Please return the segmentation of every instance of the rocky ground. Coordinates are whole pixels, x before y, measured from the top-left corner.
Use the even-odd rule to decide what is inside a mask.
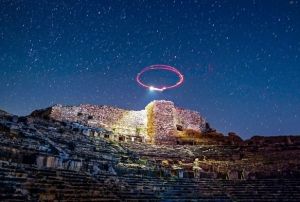
[[[59,121],[42,116],[18,117],[0,110],[0,201],[128,201],[137,201],[141,200],[154,201],[300,201],[300,136],[278,137],[255,137],[246,141],[240,140],[233,134],[223,139],[214,131],[209,131],[201,137],[206,140],[196,144],[160,145],[148,144],[144,142],[119,141],[111,138],[112,132],[101,128],[93,127],[76,122]]]

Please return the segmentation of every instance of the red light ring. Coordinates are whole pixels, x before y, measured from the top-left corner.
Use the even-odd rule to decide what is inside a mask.
[[[139,73],[137,74],[136,79],[137,83],[141,86],[150,90],[161,91],[163,91],[169,89],[175,88],[179,86],[183,83],[184,79],[184,77],[180,72],[179,70],[178,70],[174,67],[166,65],[158,64],[156,65],[154,65],[146,67]],[[157,87],[148,85],[143,83],[143,82],[141,79],[142,74],[143,74],[148,71],[152,71],[150,70],[166,70],[175,73],[178,77],[179,79],[176,84],[168,86]]]

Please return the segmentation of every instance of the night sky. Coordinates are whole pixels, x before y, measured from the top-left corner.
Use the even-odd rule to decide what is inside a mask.
[[[224,133],[235,130],[243,139],[255,135],[300,135],[300,1],[292,0],[252,1],[229,0],[225,1],[183,0],[143,0],[113,0],[109,1],[99,0],[79,1],[47,0],[0,0],[0,108],[15,114],[24,115],[35,109],[47,107],[56,103],[68,105],[85,103],[113,105],[124,108],[140,110],[151,101],[155,99],[171,100],[178,106],[199,111],[210,122],[213,127]],[[186,77],[183,85],[178,88],[162,92],[151,92],[139,86],[135,81],[136,75],[145,67],[154,64],[166,64],[176,67]],[[176,75],[162,70],[157,70],[143,75],[144,81],[150,84],[159,85],[176,83]]]

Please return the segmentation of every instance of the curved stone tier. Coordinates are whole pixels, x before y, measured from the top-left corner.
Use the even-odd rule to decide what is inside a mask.
[[[46,110],[38,111],[27,117],[20,117],[8,115],[0,115],[0,201],[140,201],[144,200],[149,201],[300,201],[300,136],[262,137],[255,136],[249,140],[244,141],[234,134],[224,136],[207,127],[194,142],[187,144],[186,139],[168,144],[169,136],[165,136],[160,143],[154,132],[153,137],[156,144],[149,144],[145,141],[136,141],[132,139],[124,140],[118,136],[116,131],[110,131],[106,128],[91,124],[88,120],[93,120],[90,116],[96,116],[98,113],[91,114],[92,106],[84,105],[80,107],[69,107],[56,106],[60,110],[52,113],[53,107]],[[195,116],[187,111],[176,112],[182,117]],[[110,112],[123,113],[120,109],[104,107]],[[182,123],[181,127],[175,129],[180,132],[185,132],[187,126]],[[153,130],[156,131],[161,122],[155,122]],[[173,114],[174,107],[169,102],[170,109]],[[191,128],[189,133],[194,134],[196,130]],[[102,106],[94,110],[104,110]],[[173,119],[174,114],[167,117]],[[184,118],[175,123],[188,119]],[[71,113],[71,109],[77,111]],[[138,135],[129,137],[141,137]],[[76,118],[71,114],[76,114]]]

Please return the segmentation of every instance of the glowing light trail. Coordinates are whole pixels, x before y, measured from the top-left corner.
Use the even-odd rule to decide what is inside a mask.
[[[139,73],[137,74],[136,79],[137,83],[143,87],[148,89],[151,91],[158,91],[162,92],[162,91],[178,87],[182,84],[184,80],[184,76],[181,74],[179,70],[178,70],[174,67],[166,65],[158,64],[156,65],[154,65],[146,67]],[[157,87],[152,85],[148,85],[142,82],[141,77],[145,72],[153,70],[164,70],[169,71],[175,73],[178,77],[179,78],[176,84],[167,86]]]

